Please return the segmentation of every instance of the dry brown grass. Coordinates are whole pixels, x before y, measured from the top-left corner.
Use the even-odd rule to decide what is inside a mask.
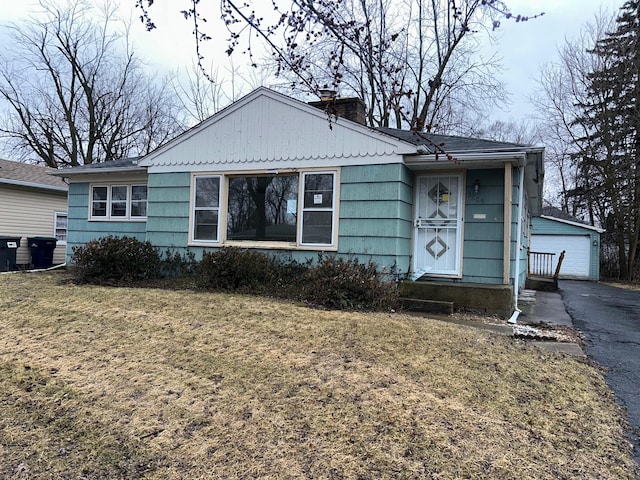
[[[149,289],[109,288],[63,284],[61,275],[0,275],[0,468],[0,478],[231,478],[460,479],[464,478],[523,479],[634,479],[629,443],[625,442],[621,413],[598,370],[566,357],[541,353],[527,345],[481,331],[404,315],[342,313],[313,310],[287,303],[246,296]]]

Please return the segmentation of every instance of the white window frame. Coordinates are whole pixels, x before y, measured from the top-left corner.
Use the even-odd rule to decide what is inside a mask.
[[[238,171],[218,173],[201,172],[193,173],[191,182],[190,229],[189,235],[190,245],[196,246],[219,245],[231,245],[247,248],[314,250],[321,249],[327,251],[337,250],[338,236],[339,206],[339,169],[319,169],[291,170],[281,171],[282,175],[294,173],[298,174],[298,193],[296,211],[297,220],[296,225],[296,242],[288,242],[241,240],[230,240],[226,238],[227,233],[228,189],[229,179],[241,176],[253,177],[266,174],[271,175],[270,171]],[[218,223],[217,240],[203,240],[195,238],[196,186],[198,178],[206,178],[216,177],[220,179],[218,205]],[[328,174],[333,176],[331,207],[304,208],[304,180],[307,175]],[[330,243],[302,243],[303,221],[303,214],[309,211],[324,211],[332,213],[331,224],[331,238]]]
[[[131,215],[132,193],[133,187],[143,187],[147,188],[146,206],[145,211],[148,207],[148,185],[145,183],[131,183],[94,184],[90,184],[88,205],[89,213],[89,220],[94,221],[146,221],[147,215],[141,216]],[[112,191],[114,187],[126,187],[125,212],[125,216],[120,216],[112,215],[112,208],[113,204],[112,195]],[[106,205],[106,215],[94,215],[93,204],[101,201],[94,201],[93,194],[95,188],[106,188],[107,192]],[[116,202],[122,202],[120,199]],[[136,202],[142,202],[137,199]]]
[[[191,232],[190,233],[191,242],[199,244],[219,244],[221,240],[221,227],[222,221],[221,208],[222,200],[226,195],[226,188],[223,188],[223,176],[216,174],[197,174],[192,177],[192,189],[190,215],[191,218],[190,225]],[[208,179],[210,178],[214,178],[218,179],[218,203],[217,207],[210,206],[206,207],[198,207],[196,199],[197,187],[198,179]],[[215,239],[200,239],[196,238],[196,211],[216,211],[218,220]],[[225,225],[226,223],[226,215],[225,217]]]
[[[306,171],[301,173],[300,178],[299,197],[298,201],[300,213],[299,212],[298,233],[298,244],[302,246],[328,247],[332,247],[335,243],[336,217],[337,213],[336,196],[337,184],[337,171]],[[314,175],[332,175],[332,188],[331,207],[312,207],[314,206],[305,207],[304,202],[306,193],[305,188],[305,177]],[[323,243],[303,242],[304,222],[304,214],[313,212],[330,212],[332,216],[331,221],[331,234],[329,243]]]
[[[53,233],[53,237],[57,239],[57,244],[61,245],[65,245],[68,241],[66,240],[68,233],[68,222],[64,229],[64,233],[65,239],[63,240],[59,239],[57,234],[58,230],[62,230],[63,229],[58,227],[58,219],[64,217],[68,221],[68,213],[65,211],[55,211],[54,214]]]

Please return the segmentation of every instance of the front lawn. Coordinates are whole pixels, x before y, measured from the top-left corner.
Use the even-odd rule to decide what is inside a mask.
[[[396,314],[364,314],[314,310],[289,303],[248,296],[171,290],[78,286],[65,282],[66,274],[0,274],[0,478],[32,479],[45,478],[115,478],[176,479],[209,478],[462,479],[466,478],[543,479],[635,478],[629,445],[624,438],[621,412],[598,370],[574,359],[550,354],[511,339],[434,320]]]

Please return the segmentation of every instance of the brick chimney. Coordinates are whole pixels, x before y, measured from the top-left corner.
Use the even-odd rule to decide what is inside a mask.
[[[335,91],[325,90],[320,90],[321,100],[308,103],[313,106],[327,112],[328,114],[337,116],[339,118],[343,118],[366,126],[365,103],[357,97],[343,98],[337,98]]]

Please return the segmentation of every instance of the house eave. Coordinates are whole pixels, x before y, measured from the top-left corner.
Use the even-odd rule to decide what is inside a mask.
[[[1,178],[0,183],[3,184],[19,186],[23,187],[39,189],[60,192],[68,192],[68,187],[57,186],[39,183],[9,179]]]
[[[523,166],[526,162],[526,151],[518,150],[499,151],[493,150],[492,151],[458,152],[453,152],[445,154],[434,154],[405,156],[405,163],[411,170],[436,170],[449,169],[472,168],[499,168],[505,163],[511,163],[517,166]]]
[[[582,228],[594,231],[601,234],[607,230],[601,228],[576,222],[555,217],[544,215],[540,215],[540,219],[541,218],[565,224]]]
[[[144,167],[134,166],[136,167],[115,167],[111,168],[89,169],[82,169],[78,171],[73,171],[76,169],[63,169],[51,174],[52,175],[60,177],[67,178],[84,175],[94,175],[108,173],[146,173],[148,168]]]

